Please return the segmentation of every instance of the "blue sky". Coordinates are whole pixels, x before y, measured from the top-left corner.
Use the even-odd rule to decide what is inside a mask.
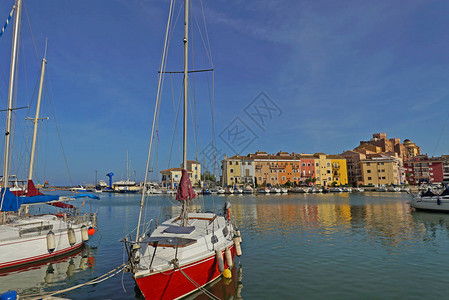
[[[419,145],[424,153],[438,155],[449,154],[448,125],[449,36],[448,1],[284,1],[280,0],[242,1],[215,0],[203,2],[214,67],[215,135],[218,154],[245,154],[261,149],[273,154],[278,151],[339,153],[353,148],[376,132],[386,132],[388,137],[408,138]],[[36,181],[48,180],[57,185],[94,182],[96,169],[101,180],[107,172],[115,172],[115,179],[126,178],[126,150],[138,181],[143,178],[157,84],[157,78],[169,5],[169,1],[67,1],[27,1],[23,14],[17,106],[26,105],[37,98],[32,96],[40,68],[28,22],[28,14],[39,56],[42,57],[46,36],[49,41],[47,57],[47,87],[42,114],[52,118],[42,126]],[[179,165],[179,145],[174,143],[169,165],[168,158],[174,123],[173,100],[178,103],[181,87],[181,75],[166,76],[159,131],[158,170]],[[212,139],[209,97],[211,74],[195,74],[195,97],[199,127],[198,152],[202,152]],[[26,177],[27,143],[25,122],[26,110],[16,111],[16,134],[14,138],[13,172]],[[10,24],[0,41],[0,107],[6,107],[12,26]],[[192,12],[196,18],[192,24],[195,69],[211,68],[205,56],[195,20],[201,21],[200,2],[193,0]],[[182,70],[182,22],[178,21],[170,48],[167,70]],[[6,19],[14,2],[9,0],[0,2],[0,24]],[[69,170],[68,176],[49,104],[49,100],[53,108]],[[268,104],[273,110],[267,111],[263,120],[251,114],[262,103]],[[247,136],[239,141],[228,134],[234,130],[246,130]],[[196,159],[192,134],[189,143],[189,159]],[[190,118],[189,133],[193,132]],[[3,112],[0,122],[5,123]]]

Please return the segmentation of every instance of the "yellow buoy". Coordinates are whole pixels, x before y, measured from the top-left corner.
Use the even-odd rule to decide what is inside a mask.
[[[228,279],[232,278],[232,273],[229,269],[225,269],[222,274],[224,278]]]

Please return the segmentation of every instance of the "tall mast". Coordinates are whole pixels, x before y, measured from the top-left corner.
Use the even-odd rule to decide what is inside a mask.
[[[32,180],[33,174],[34,165],[35,153],[37,137],[40,107],[42,95],[43,83],[45,74],[46,62],[47,64],[46,55],[46,49],[48,48],[45,48],[45,52],[44,57],[42,60],[41,73],[39,89],[38,94],[37,105],[35,117],[33,123],[34,121],[34,127],[32,144],[30,160],[29,173],[28,180]]]
[[[189,13],[189,0],[185,0],[185,18],[184,23],[185,21],[184,28],[184,68],[184,113],[183,136],[183,169],[187,170],[187,111],[187,106],[188,76],[188,29],[189,19],[188,21]]]
[[[10,145],[11,131],[13,98],[13,94],[15,83],[15,77],[17,61],[18,48],[20,27],[21,11],[22,0],[16,0],[16,14],[14,24],[11,58],[10,77],[9,87],[8,94],[8,103],[6,124],[5,135],[4,162],[3,175],[3,186],[5,189],[8,185],[9,170],[10,158]]]

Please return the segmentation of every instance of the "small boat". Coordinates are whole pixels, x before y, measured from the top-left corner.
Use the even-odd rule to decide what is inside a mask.
[[[397,187],[391,186],[387,188],[388,192],[401,192],[401,188],[399,187]]]
[[[330,192],[343,192],[343,189],[339,187],[332,187],[331,189],[330,187]]]
[[[281,193],[288,193],[289,190],[286,188],[281,188]]]
[[[359,187],[358,187],[351,189],[355,192],[364,192],[364,189]]]
[[[246,188],[245,186],[242,190],[242,193],[245,194],[253,194],[254,191],[252,187],[248,186]]]
[[[268,194],[270,193],[270,189],[268,188],[262,188],[264,187],[257,189],[257,193],[260,194]]]
[[[232,188],[226,188],[225,190],[225,194],[234,194],[234,189]]]
[[[375,191],[382,192],[386,192],[389,190],[384,186],[379,186],[379,187],[375,189]]]
[[[277,193],[281,193],[281,189],[280,188],[276,188],[274,187],[270,189],[270,193],[273,194]]]
[[[352,192],[352,188],[350,187],[343,187],[342,186],[343,192]]]
[[[242,194],[243,193],[243,189],[241,188],[236,188],[238,187],[234,188],[234,194]]]
[[[417,210],[437,211],[444,212],[449,212],[449,189],[445,189],[441,194],[436,194],[432,192],[429,187],[427,191],[414,196],[410,202],[411,207]]]
[[[224,191],[226,190],[221,187],[218,187],[217,190],[217,194],[225,194],[226,191]]]

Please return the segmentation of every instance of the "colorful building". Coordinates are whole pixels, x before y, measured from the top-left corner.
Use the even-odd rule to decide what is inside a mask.
[[[254,182],[254,177],[255,171],[254,166],[254,162],[252,158],[245,156],[236,155],[228,158],[225,154],[222,164],[222,171],[221,184],[224,186],[231,186],[236,185],[249,184]]]
[[[444,166],[445,160],[441,157],[433,158],[435,157],[429,158],[425,155],[419,155],[405,161],[404,165],[406,172],[406,176],[409,184],[416,185],[423,181],[430,183],[441,183],[444,179]]]
[[[402,160],[397,157],[384,154],[369,154],[366,158],[360,161],[364,185],[369,185],[377,186],[386,185],[400,185],[403,181],[403,177],[401,172],[402,164]]]
[[[162,187],[168,189],[176,189],[179,185],[180,179],[181,181],[182,172],[182,168],[172,168],[161,171],[160,172],[162,176]],[[192,176],[193,172],[189,170],[188,171],[189,177],[192,182]]]

